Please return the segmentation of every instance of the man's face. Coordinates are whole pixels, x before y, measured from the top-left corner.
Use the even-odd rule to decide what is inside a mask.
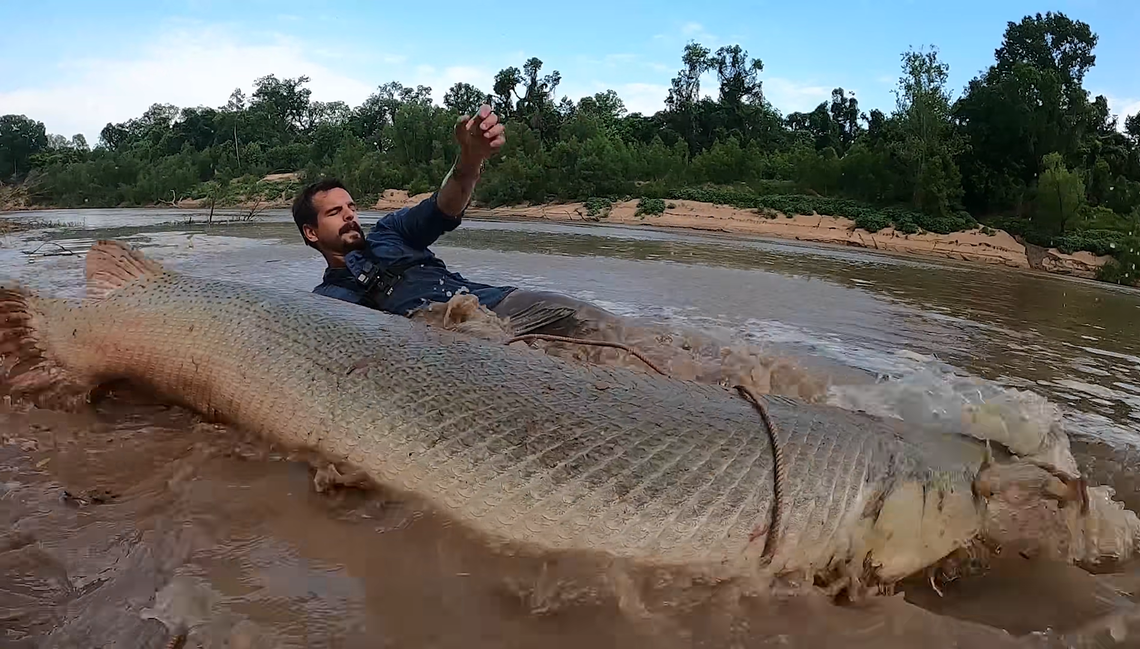
[[[313,197],[313,205],[317,212],[317,220],[316,227],[304,226],[305,237],[323,252],[343,255],[350,251],[364,247],[364,237],[356,215],[356,205],[348,192],[340,188],[334,188],[328,191],[316,193]]]

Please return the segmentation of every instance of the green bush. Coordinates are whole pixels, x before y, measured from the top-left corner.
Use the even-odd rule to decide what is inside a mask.
[[[773,211],[782,213],[844,217],[854,220],[858,227],[873,233],[893,225],[902,233],[914,234],[924,230],[943,234],[976,228],[977,222],[963,211],[949,217],[940,217],[901,208],[876,208],[860,202],[851,200],[801,195],[774,195],[757,197],[756,204],[762,213]]]
[[[1068,254],[1079,251],[1088,251],[1098,255],[1114,255],[1122,249],[1128,237],[1126,233],[1113,230],[1082,230],[1073,233],[1051,238],[1048,243],[1063,253]]]
[[[638,204],[636,214],[637,216],[652,215],[661,215],[665,210],[665,203],[662,199],[652,198],[642,198]]]
[[[1140,285],[1140,237],[1134,236],[1129,236],[1116,245],[1113,249],[1114,259],[1100,269],[1096,278],[1109,282],[1127,285]]]
[[[686,187],[667,192],[663,198],[668,198],[674,200],[686,200],[709,203],[717,205],[726,205],[744,209],[756,208],[757,194],[748,188],[728,187]]]
[[[593,217],[605,217],[609,215],[613,203],[612,199],[601,197],[592,197],[583,202],[588,216]]]
[[[408,194],[412,196],[430,192],[434,189],[431,183],[426,179],[422,177],[418,177],[408,184],[407,189]]]
[[[1047,248],[1054,248],[1063,253],[1070,254],[1079,251],[1087,251],[1097,255],[1111,255],[1119,257],[1122,251],[1129,249],[1130,241],[1136,241],[1132,233],[1137,229],[1080,229],[1071,231],[1063,235],[1045,233],[1033,220],[1013,217],[988,219],[988,225],[1021,237],[1028,243]]]

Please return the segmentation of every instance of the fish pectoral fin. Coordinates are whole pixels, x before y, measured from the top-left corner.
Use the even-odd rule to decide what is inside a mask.
[[[562,306],[549,306],[539,302],[509,316],[508,325],[515,336],[522,335],[534,332],[561,320],[574,315],[578,309]]]
[[[109,240],[98,240],[88,252],[86,259],[86,295],[88,300],[100,300],[117,290],[134,282],[161,275],[166,271],[161,264],[145,257],[140,251],[133,249],[121,242]]]

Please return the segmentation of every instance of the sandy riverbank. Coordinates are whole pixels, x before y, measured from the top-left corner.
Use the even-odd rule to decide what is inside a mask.
[[[499,207],[492,209],[473,207],[468,212],[472,217],[573,222],[594,222],[710,231],[859,247],[891,253],[941,258],[1036,270],[1085,278],[1095,278],[1098,269],[1112,258],[1082,251],[1072,254],[1021,243],[1008,233],[997,229],[986,235],[979,229],[948,234],[904,234],[889,228],[873,233],[855,227],[854,221],[846,218],[814,215],[784,215],[768,218],[750,210],[685,200],[668,201],[664,214],[641,216],[636,215],[637,200],[614,203],[608,214],[602,217],[589,216],[582,202]],[[403,190],[386,190],[371,210],[389,211],[416,204],[431,194],[409,195]],[[246,210],[287,209],[290,205],[289,197],[280,196],[273,199],[225,207],[226,210]],[[182,200],[177,207],[204,209],[203,201]],[[12,209],[42,209],[14,200],[8,207]]]
[[[993,234],[984,234],[980,229],[949,234],[904,234],[889,228],[873,233],[855,227],[854,221],[845,218],[814,215],[780,215],[776,218],[767,218],[754,211],[693,201],[667,201],[667,208],[662,215],[636,216],[637,201],[616,202],[606,217],[590,217],[582,203],[552,204],[502,207],[491,209],[472,208],[468,214],[479,217],[577,222],[599,222],[638,226],[669,227],[769,237],[819,243],[846,245],[889,252],[985,263],[1090,278],[1112,257],[1083,252],[1071,254],[1025,245],[1004,231],[994,229]],[[417,203],[429,194],[410,196],[401,190],[388,190],[373,208],[388,211]]]

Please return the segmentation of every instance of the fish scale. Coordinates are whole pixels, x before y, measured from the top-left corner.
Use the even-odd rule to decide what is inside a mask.
[[[134,280],[76,306],[37,299],[40,344],[54,364],[90,383],[126,377],[199,411],[212,414],[288,446],[308,448],[364,471],[383,487],[421,500],[485,538],[544,551],[591,550],[654,564],[699,564],[751,568],[762,554],[773,507],[774,448],[754,406],[733,391],[624,368],[585,365],[447,331],[314,294],[139,267],[141,256],[101,243],[98,254],[112,257]],[[778,535],[776,564],[782,570],[804,570],[863,558],[906,540],[873,538],[874,513],[865,514],[867,502],[888,497],[898,485],[939,475],[961,505],[953,511],[916,514],[923,524],[943,524],[958,531],[941,546],[906,547],[902,557],[875,556],[885,578],[897,579],[969,542],[977,527],[969,487],[981,461],[942,463],[937,436],[923,442],[895,421],[779,397],[764,396],[786,458],[786,527]]]

